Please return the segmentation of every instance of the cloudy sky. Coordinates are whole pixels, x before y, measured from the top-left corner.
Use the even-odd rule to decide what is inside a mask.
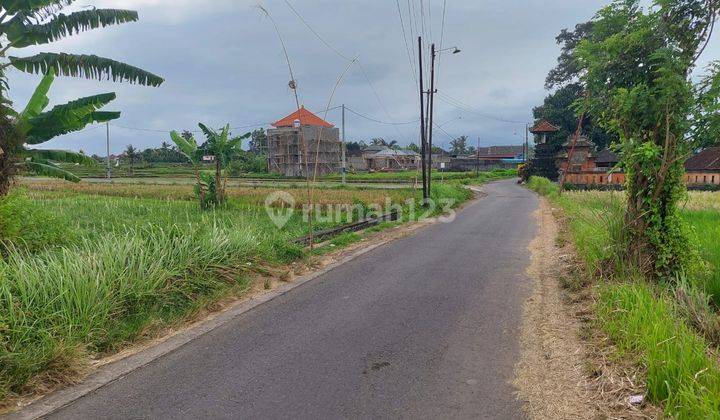
[[[167,130],[196,129],[198,121],[215,126],[231,123],[237,135],[280,118],[294,111],[294,100],[288,86],[289,76],[280,44],[270,21],[255,6],[260,2],[273,16],[285,41],[299,87],[301,103],[311,110],[324,110],[335,82],[349,64],[340,56],[357,57],[360,65],[352,65],[335,92],[331,107],[344,103],[353,111],[376,120],[399,123],[417,120],[419,111],[417,87],[406,47],[396,0],[289,0],[306,21],[337,53],[319,40],[282,0],[90,0],[81,4],[139,10],[140,22],[87,32],[35,50],[96,54],[128,62],[163,76],[167,82],[157,88],[58,77],[51,91],[51,105],[97,93],[116,91],[119,97],[106,110],[121,110],[122,118],[111,124],[111,152],[121,152],[129,143],[141,148],[156,146],[168,139]],[[479,136],[482,145],[517,144],[523,143],[524,121],[531,121],[531,110],[548,93],[542,88],[546,73],[555,64],[559,49],[553,39],[561,29],[589,19],[608,0],[447,0],[443,44],[462,48],[461,54],[441,56],[435,119],[446,132],[436,130],[435,144],[447,144],[452,136],[467,135],[475,142]],[[440,44],[443,0],[399,0],[406,36],[413,51],[417,48],[415,36],[421,31],[420,4],[424,4],[426,37]],[[364,140],[379,136],[403,144],[418,141],[418,124],[382,124],[347,112],[347,139]],[[105,154],[105,127],[92,126],[83,131],[55,139],[43,147],[77,150]],[[25,104],[40,77],[13,71],[9,73],[12,98],[19,108]],[[720,58],[719,38],[705,54],[704,61]],[[327,117],[330,122],[340,126],[340,111],[332,110]]]

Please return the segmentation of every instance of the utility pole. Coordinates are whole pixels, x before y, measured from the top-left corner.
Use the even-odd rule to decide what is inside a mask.
[[[527,163],[529,158],[529,123],[526,123],[525,128],[525,148],[524,159],[524,163]]]
[[[428,170],[428,191],[431,192],[432,170],[432,161],[433,129],[434,98],[435,88],[435,65],[436,53],[434,42],[431,46],[431,78],[429,96],[429,126],[428,130],[429,132],[428,145],[429,149]]]
[[[423,184],[423,206],[427,203],[429,196],[427,177],[426,152],[427,154],[426,141],[425,115],[424,98],[423,76],[422,55],[422,38],[418,37],[419,80],[420,106],[420,122],[421,144],[421,160]]]
[[[108,181],[111,181],[111,171],[110,150],[110,137],[109,122],[106,122],[106,144],[107,166],[107,172],[106,177]]]
[[[346,171],[347,167],[346,162],[346,148],[345,125],[345,104],[342,104],[342,135],[341,153],[342,155],[342,184],[346,184]]]
[[[476,178],[479,177],[480,156],[480,138],[479,135],[477,139],[476,158]]]

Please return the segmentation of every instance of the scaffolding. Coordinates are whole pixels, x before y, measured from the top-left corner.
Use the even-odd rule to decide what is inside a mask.
[[[267,130],[268,146],[268,166],[269,172],[282,174],[287,177],[306,177],[305,152],[303,141],[307,148],[307,168],[311,177],[314,172],[317,158],[317,176],[340,172],[341,165],[341,145],[338,128],[333,127],[303,126],[302,128],[286,127],[281,127]],[[301,128],[303,135],[301,140],[300,132]],[[322,137],[318,143],[319,136]]]

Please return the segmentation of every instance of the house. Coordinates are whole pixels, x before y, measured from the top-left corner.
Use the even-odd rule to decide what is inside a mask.
[[[522,144],[518,146],[498,146],[482,147],[477,149],[475,153],[468,155],[457,155],[451,159],[450,168],[454,171],[464,171],[481,170],[485,171],[495,169],[515,169],[521,163],[525,162],[525,148]]]
[[[303,107],[271,125],[276,128],[267,130],[268,146],[268,154],[267,159],[269,172],[281,174],[288,177],[296,177],[314,174],[317,167],[317,175],[339,172],[341,167],[341,143],[339,139],[339,130],[331,124],[325,121]]]
[[[688,186],[713,185],[720,185],[720,145],[716,146],[710,147],[691,157],[686,161],[685,166],[686,173],[685,176],[685,181]]]
[[[415,170],[421,167],[421,155],[415,152],[407,150],[398,150],[387,148],[373,153],[366,154],[364,157],[367,163],[368,170]]]

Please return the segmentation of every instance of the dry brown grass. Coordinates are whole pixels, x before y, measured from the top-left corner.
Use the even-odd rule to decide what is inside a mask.
[[[525,410],[531,419],[550,419],[657,418],[660,414],[658,408],[644,404],[635,407],[627,401],[630,396],[644,394],[644,373],[638,366],[621,364],[613,356],[615,350],[594,323],[592,287],[587,284],[572,291],[567,288],[574,282],[571,278],[583,275],[573,272],[579,268],[571,242],[565,239],[568,233],[565,226],[558,222],[547,200],[542,199],[541,207],[536,214],[540,228],[538,237],[529,245],[532,257],[528,273],[534,280],[532,293],[526,304],[521,337],[522,351],[521,360],[516,366],[516,376],[514,384],[518,389],[518,396],[526,402]]]
[[[164,200],[191,200],[195,199],[192,185],[159,185],[137,184],[112,184],[83,182],[75,184],[57,180],[25,181],[21,183],[29,192],[31,196],[47,198],[60,198],[75,194],[95,195],[130,198],[148,198]],[[351,204],[356,201],[360,201],[366,204],[376,204],[383,205],[388,198],[394,203],[399,203],[415,196],[413,189],[392,189],[388,190],[374,189],[365,190],[352,188],[345,189],[337,188],[317,188],[314,193],[314,202],[321,205],[344,204]],[[243,203],[253,205],[263,205],[267,196],[273,192],[280,190],[285,191],[293,196],[299,208],[307,199],[307,190],[303,188],[250,187],[228,186],[227,190],[230,197],[238,199]]]

